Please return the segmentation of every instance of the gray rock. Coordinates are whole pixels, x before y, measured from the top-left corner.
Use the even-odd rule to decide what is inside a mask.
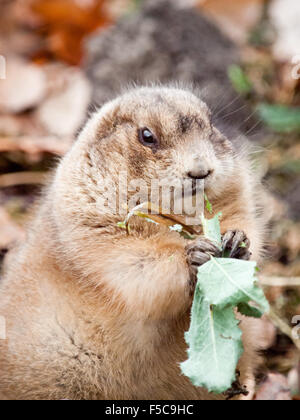
[[[143,2],[143,7],[137,12],[132,13],[122,19],[114,26],[105,31],[98,32],[90,39],[87,46],[86,71],[93,85],[93,102],[99,106],[108,99],[117,94],[125,87],[133,82],[140,84],[155,82],[175,82],[191,83],[200,91],[203,98],[213,110],[217,120],[216,125],[232,138],[240,130],[245,133],[256,125],[256,120],[250,117],[251,111],[233,89],[227,75],[228,67],[238,61],[238,52],[234,44],[195,9],[189,8],[179,8],[175,0],[149,0]]]

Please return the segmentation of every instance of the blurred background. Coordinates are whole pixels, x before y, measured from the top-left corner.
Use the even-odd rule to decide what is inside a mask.
[[[261,282],[277,316],[272,325],[266,321],[264,363],[258,375],[257,399],[300,399],[300,341],[297,337],[297,323],[300,319],[300,98],[300,0],[0,0],[0,261],[11,246],[24,238],[24,227],[30,214],[30,209],[49,173],[59,158],[67,152],[89,113],[131,82],[174,81],[192,82],[201,89],[203,97],[213,109],[216,123],[230,138],[248,137],[255,146],[255,151],[261,162],[258,168],[270,193],[269,197],[272,214],[269,239],[266,249],[268,257],[260,273]]]

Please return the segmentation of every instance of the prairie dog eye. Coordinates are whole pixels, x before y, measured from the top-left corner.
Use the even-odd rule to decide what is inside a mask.
[[[158,141],[154,134],[147,128],[142,128],[144,129],[139,129],[138,136],[139,134],[139,140],[144,146],[149,147],[155,147],[158,145]]]

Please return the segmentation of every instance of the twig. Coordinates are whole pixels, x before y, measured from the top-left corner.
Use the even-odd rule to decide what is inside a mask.
[[[268,314],[267,315],[268,317],[272,322],[279,330],[290,338],[298,350],[300,351],[300,339],[295,339],[294,334],[293,336],[292,328],[276,314],[276,312],[271,308]]]
[[[18,185],[42,184],[44,184],[47,178],[46,176],[47,172],[16,172],[18,173],[13,173],[5,174],[0,176],[0,188],[10,187]]]
[[[22,151],[26,153],[33,154],[45,152],[61,156],[65,154],[69,150],[72,143],[72,138],[67,138],[59,139],[53,136],[38,137],[28,136],[21,136],[14,138],[10,137],[6,137],[0,136],[0,152]]]
[[[273,287],[300,287],[300,277],[275,277],[263,276],[259,276],[260,283],[262,286]]]

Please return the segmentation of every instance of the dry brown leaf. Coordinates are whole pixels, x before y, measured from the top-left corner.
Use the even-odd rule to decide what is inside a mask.
[[[255,400],[260,401],[267,401],[267,400],[271,401],[292,400],[290,390],[287,379],[282,375],[278,374],[270,373],[267,378],[261,386],[256,395]]]
[[[299,48],[300,30],[299,19],[300,21],[300,2],[296,0],[273,0],[270,7],[270,16],[273,24],[277,32],[277,39],[273,48],[273,51],[276,58],[281,61],[290,61],[295,56],[299,57],[298,64],[300,61],[300,52]]]
[[[43,137],[47,135],[46,131],[44,129],[31,111],[30,113],[16,114],[0,114],[0,137],[8,137],[31,136],[39,136]]]
[[[134,4],[132,0],[112,0],[114,1],[109,1],[105,3],[104,4],[105,10],[107,10],[107,14],[113,19],[113,21],[117,20],[129,10]],[[188,2],[190,0],[183,0],[184,2]],[[191,0],[195,3],[197,1],[195,0]]]
[[[80,63],[83,55],[82,44],[84,37],[100,27],[106,26],[111,22],[104,6],[107,0],[91,0],[87,1],[71,0],[32,0],[32,9],[41,20],[41,30],[47,37],[48,42],[47,45],[48,51],[56,57],[75,65]]]
[[[0,112],[7,112],[18,113],[33,107],[37,106],[43,99],[46,93],[46,79],[43,70],[39,67],[33,64],[31,64],[20,58],[9,56],[11,57],[6,57],[6,80],[0,80]]]
[[[0,137],[0,153],[2,152],[21,151],[33,155],[43,153],[49,153],[55,155],[61,156],[65,154],[69,149],[73,143],[73,139],[68,137],[64,138],[59,138],[52,136],[39,137],[29,136],[23,136],[14,138]]]
[[[300,396],[300,361],[299,364],[290,371],[288,375],[288,380],[289,386],[291,390],[293,395],[296,395]]]
[[[89,82],[80,70],[69,68],[65,85],[56,90],[54,90],[51,96],[44,101],[37,111],[37,117],[47,131],[51,134],[59,136],[74,136],[86,118],[86,114],[91,98],[91,87]]]
[[[32,0],[14,0],[13,2],[9,1],[6,3],[9,3],[5,18],[11,21],[19,27],[24,27],[28,28],[35,29],[40,22],[37,16],[33,12],[31,8],[32,4]]]
[[[263,0],[199,0],[199,6],[208,16],[214,20],[223,31],[233,40],[238,43],[245,43],[248,37],[249,30],[257,24],[262,15],[263,7]]]
[[[297,79],[293,77],[293,65],[290,63],[282,63],[284,64],[278,65],[276,82],[273,87],[271,94],[271,100],[276,103],[287,104],[287,105],[292,104],[295,94],[298,83]]]
[[[36,0],[32,2],[32,10],[39,16],[49,25],[58,26],[68,25],[83,29],[85,31],[91,31],[98,27],[101,22],[106,21],[106,17],[102,15],[104,0],[99,0],[79,1],[73,0]]]

